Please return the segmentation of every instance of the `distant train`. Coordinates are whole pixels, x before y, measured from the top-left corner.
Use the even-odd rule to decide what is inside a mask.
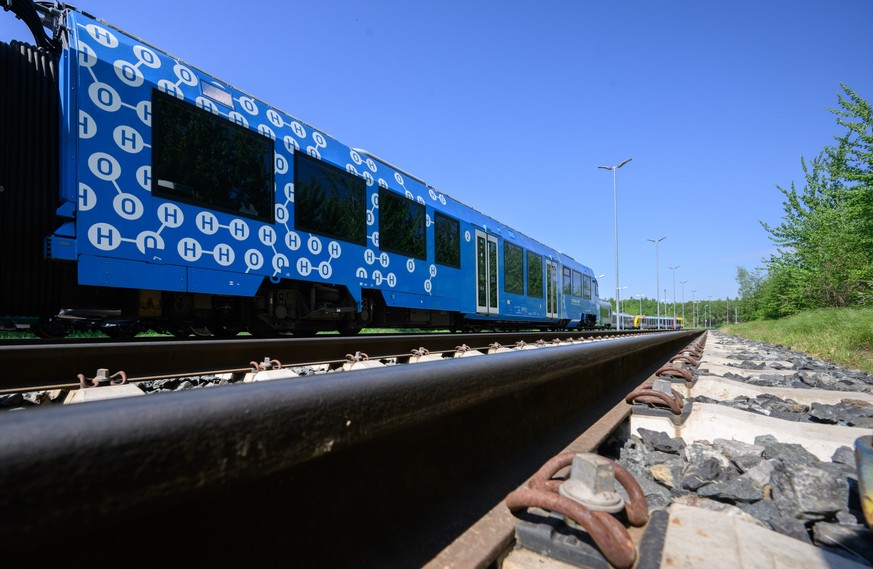
[[[114,337],[129,337],[148,328],[177,335],[309,334],[332,329],[351,335],[364,327],[585,329],[605,326],[606,315],[593,271],[575,260],[459,202],[412,175],[363,150],[346,146],[325,133],[113,26],[63,3],[14,0],[2,4],[27,24],[37,45],[0,43],[0,133],[4,142],[0,151],[0,329],[29,329],[43,337],[61,337],[76,329],[96,329]]]
[[[632,330],[630,329],[645,330],[676,330],[684,328],[683,318],[678,317],[634,315],[623,313],[611,313],[608,326],[610,328],[616,328],[620,321],[621,329]]]

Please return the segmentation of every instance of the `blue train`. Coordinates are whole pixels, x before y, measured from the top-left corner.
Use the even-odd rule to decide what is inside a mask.
[[[490,328],[592,328],[605,325],[594,272],[571,258],[463,204],[412,175],[363,150],[347,146],[330,135],[94,17],[61,3],[7,0],[2,4],[28,25],[35,43],[0,43],[2,82],[0,132],[5,143],[0,155],[0,244],[3,248],[0,318],[6,328],[29,328],[43,337],[62,337],[77,328],[98,329],[113,337],[128,337],[148,328],[183,336],[193,333],[229,336],[246,330],[255,335],[310,334],[327,330],[354,333],[367,326],[471,330]]]

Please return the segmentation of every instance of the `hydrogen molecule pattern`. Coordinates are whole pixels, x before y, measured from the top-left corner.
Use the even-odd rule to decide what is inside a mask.
[[[340,143],[325,134],[262,103],[165,54],[83,16],[74,14],[79,33],[70,53],[78,67],[78,166],[76,195],[79,236],[78,253],[160,264],[226,270],[230,280],[234,272],[261,275],[277,283],[282,277],[330,281],[342,263],[344,273],[355,274],[356,286],[398,287],[410,292],[430,294],[437,274],[437,265],[379,251],[378,216],[378,187],[393,189],[424,205],[428,197],[433,205],[447,203],[445,196]],[[153,88],[267,136],[274,141],[274,225],[151,195],[151,93]],[[292,173],[294,152],[302,152],[333,163],[366,180],[369,201],[366,216],[368,244],[361,246],[295,230],[293,220],[294,185]],[[429,228],[433,222],[428,212],[426,223]]]

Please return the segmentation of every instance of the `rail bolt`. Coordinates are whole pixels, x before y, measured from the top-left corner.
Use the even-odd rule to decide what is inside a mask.
[[[653,381],[652,388],[654,390],[669,396],[672,397],[673,393],[672,382],[669,380],[658,378]]]
[[[624,500],[615,490],[615,474],[613,462],[596,454],[587,453],[576,455],[573,459],[571,467],[570,477],[559,486],[559,494],[585,506],[592,511],[600,511],[614,513],[621,511],[624,506]]]
[[[98,369],[93,381],[95,385],[99,385],[108,384],[110,380],[107,367]]]

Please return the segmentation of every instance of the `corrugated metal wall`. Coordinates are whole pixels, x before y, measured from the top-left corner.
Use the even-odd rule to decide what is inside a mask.
[[[60,295],[70,271],[43,259],[43,239],[58,227],[55,211],[58,205],[59,106],[56,63],[53,55],[30,45],[13,41],[10,45],[0,42],[0,317],[14,315],[35,315],[57,309]]]

